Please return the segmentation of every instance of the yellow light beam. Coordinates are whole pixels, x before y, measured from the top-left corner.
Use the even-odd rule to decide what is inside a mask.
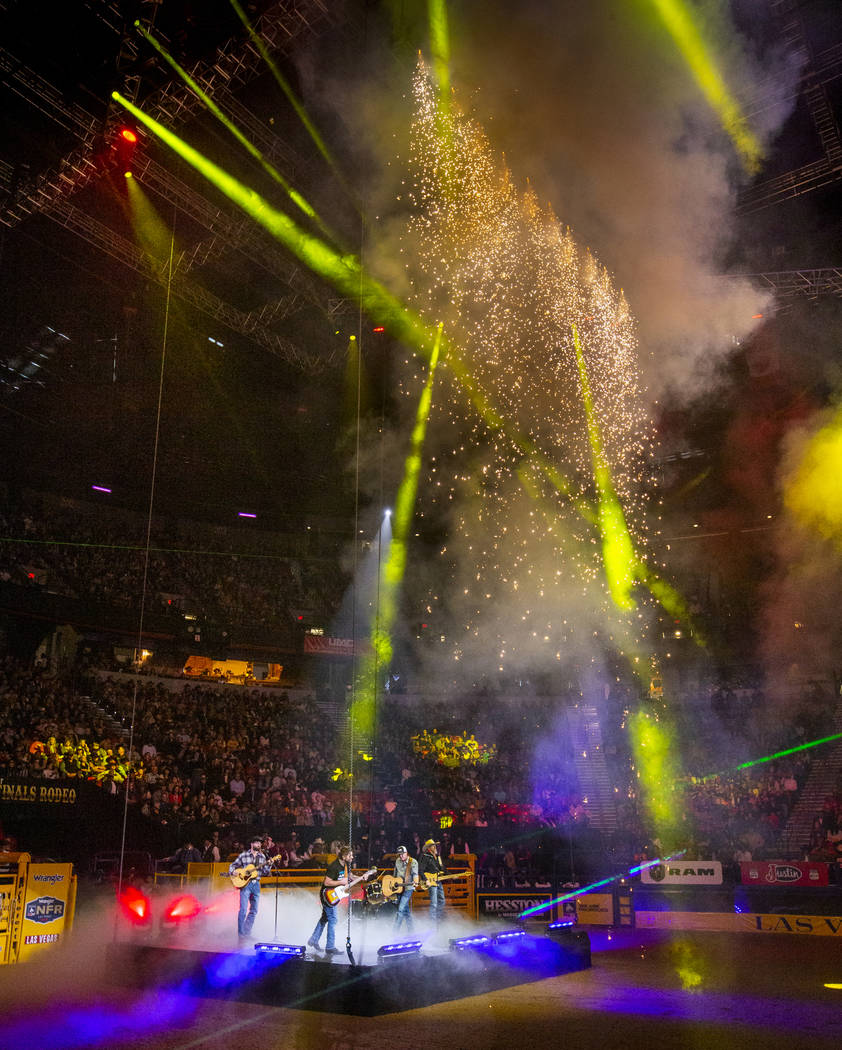
[[[247,187],[116,91],[111,96],[139,121],[219,189],[236,205],[286,246],[297,258],[348,297],[359,301],[364,312],[388,324],[395,337],[413,347],[430,360],[435,344],[440,344],[440,358],[453,373],[488,426],[502,431],[518,451],[531,457],[559,493],[568,499],[589,523],[610,524],[615,516],[594,508],[589,501],[576,495],[568,481],[553,465],[533,440],[508,424],[459,358],[454,346],[442,334],[405,306],[381,284],[367,274],[353,253],[340,254],[317,237],[298,226],[292,218],[270,205],[261,195]],[[621,509],[617,527],[625,525]],[[616,539],[620,547],[624,541],[620,534]]]
[[[335,243],[337,239],[326,226],[313,207],[265,157],[259,149],[248,139],[215,102],[145,27],[137,20],[134,27],[178,74],[204,105],[213,115],[261,166],[266,173],[279,185],[283,188],[295,205],[310,219],[315,222],[321,231]]]
[[[721,121],[723,127],[732,140],[747,172],[753,174],[759,171],[763,158],[763,150],[758,139],[751,131],[737,101],[731,93],[707,46],[693,10],[685,0],[651,0],[652,4],[689,67],[704,96]]]
[[[235,0],[230,0],[231,5],[242,22],[255,46],[260,53],[270,71],[304,127],[307,131],[323,158],[329,166],[358,211],[361,211],[356,195],[343,176],[338,165],[334,160],[324,141],[298,98],[272,58],[264,42],[254,29],[241,5]]]
[[[428,374],[418,405],[408,453],[392,516],[392,536],[388,554],[382,569],[378,598],[379,607],[372,635],[371,653],[362,663],[353,711],[356,726],[365,734],[373,729],[377,686],[377,669],[390,667],[393,651],[392,634],[398,611],[401,585],[405,574],[410,532],[413,520],[422,462],[422,452],[429,418],[433,385],[441,347],[443,324],[439,323],[430,360]]]
[[[622,609],[631,610],[636,606],[631,591],[638,575],[637,571],[640,560],[636,553],[620,502],[615,491],[608,463],[604,451],[580,339],[577,328],[574,324],[572,331],[583,403],[585,407],[588,435],[592,451],[594,476],[599,496],[599,525],[602,538],[603,562],[611,596],[617,606]]]

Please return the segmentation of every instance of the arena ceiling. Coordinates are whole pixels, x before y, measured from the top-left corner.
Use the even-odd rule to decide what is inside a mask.
[[[1,0],[0,10],[0,222],[4,310],[0,357],[5,363],[1,426],[9,478],[83,497],[97,480],[145,501],[156,416],[166,285],[163,271],[140,255],[127,225],[114,136],[124,119],[109,97],[117,88],[165,124],[218,152],[222,135],[184,84],[131,27],[140,19],[294,185],[304,188],[354,245],[360,245],[361,221],[293,112],[228,0],[86,0],[46,8],[20,0]],[[225,517],[239,500],[279,520],[315,510],[347,513],[349,488],[338,449],[344,422],[338,412],[347,333],[374,323],[303,267],[145,134],[132,160],[141,183],[172,222],[178,247],[171,289],[180,306],[169,317],[167,388],[162,420],[161,498],[177,512]],[[735,23],[760,46],[796,57],[800,70],[789,100],[766,95],[742,100],[749,119],[782,104],[791,110],[761,171],[743,191],[739,208],[741,231],[728,265],[760,275],[783,299],[840,295],[842,52],[842,16],[833,0],[733,0]],[[384,53],[408,70],[412,51],[401,47],[424,25],[425,3],[378,3],[372,0],[258,0],[243,6],[265,46],[314,117],[360,198],[378,175],[370,150],[319,90],[321,76],[340,71],[377,78]],[[257,181],[257,168],[231,154],[233,172]]]

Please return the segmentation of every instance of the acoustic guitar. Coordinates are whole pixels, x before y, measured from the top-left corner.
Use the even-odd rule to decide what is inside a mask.
[[[392,875],[383,875],[381,879],[381,889],[383,897],[387,900],[394,896],[402,893],[404,889],[404,881]],[[436,873],[432,873],[426,876],[427,882],[420,881],[415,888],[419,889],[426,889],[442,880],[472,877],[472,872],[468,871],[453,874],[440,875]]]
[[[235,870],[230,876],[231,882],[234,888],[241,889],[252,881],[260,877],[260,869],[254,863]],[[265,866],[273,864],[283,856],[279,854],[268,860]]]

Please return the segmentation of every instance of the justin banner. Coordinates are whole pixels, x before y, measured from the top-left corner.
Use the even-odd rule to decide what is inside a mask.
[[[800,886],[827,886],[829,882],[829,872],[827,863],[795,862],[779,862],[775,861],[761,862],[752,861],[740,863],[741,880],[742,884],[751,884],[773,886],[791,885]]]

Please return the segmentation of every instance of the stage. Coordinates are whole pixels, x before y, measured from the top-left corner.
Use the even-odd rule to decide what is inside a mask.
[[[108,970],[111,981],[122,986],[165,989],[187,995],[370,1017],[485,993],[586,969],[592,964],[589,934],[575,926],[549,930],[544,925],[537,930],[513,929],[486,933],[482,930],[444,945],[413,942],[411,947],[387,951],[394,943],[342,952],[333,956],[301,945],[282,945],[276,942],[251,943],[233,952],[198,950],[186,947],[126,941],[112,943],[108,949]]]

